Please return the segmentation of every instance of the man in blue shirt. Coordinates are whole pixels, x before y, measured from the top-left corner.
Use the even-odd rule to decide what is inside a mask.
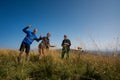
[[[34,40],[35,40],[39,42],[40,39],[36,37],[36,33],[39,31],[35,28],[33,31],[34,32],[32,32],[28,30],[26,30],[32,26],[30,25],[29,25],[23,29],[23,33],[24,31],[26,33],[26,37],[24,38],[22,42],[19,50],[20,50],[20,52],[18,58],[18,62],[20,62],[22,54],[23,54],[23,53],[25,49],[26,56],[26,60],[28,60],[28,58],[30,50],[30,46]]]

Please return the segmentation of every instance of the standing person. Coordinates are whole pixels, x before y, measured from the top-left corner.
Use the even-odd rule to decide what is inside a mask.
[[[39,57],[39,59],[41,55],[45,53],[45,49],[49,50],[50,44],[50,40],[49,39],[51,35],[50,33],[47,33],[47,35],[43,37],[41,35],[40,39],[42,40],[40,44],[38,46]]]
[[[26,60],[28,60],[28,58],[30,50],[30,46],[34,40],[38,41],[40,40],[36,37],[36,33],[39,31],[35,28],[33,31],[34,32],[32,32],[28,30],[26,30],[32,26],[30,25],[29,25],[23,29],[23,32],[26,33],[26,37],[24,38],[22,42],[19,50],[20,50],[20,52],[18,58],[18,62],[20,62],[22,54],[23,54],[23,53],[25,49],[26,56]]]
[[[64,35],[64,40],[63,40],[61,45],[62,47],[62,52],[61,56],[63,60],[65,54],[66,52],[66,59],[70,58],[69,57],[69,53],[71,44],[71,42],[67,37],[67,35]]]

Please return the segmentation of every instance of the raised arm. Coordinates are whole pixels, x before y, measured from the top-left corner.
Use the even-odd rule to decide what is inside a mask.
[[[31,27],[31,25],[30,25],[29,25],[23,29],[23,33],[24,31],[27,35],[28,31],[27,29]]]

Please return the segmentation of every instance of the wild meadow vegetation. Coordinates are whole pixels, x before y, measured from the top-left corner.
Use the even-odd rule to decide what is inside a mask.
[[[39,61],[38,57],[38,53],[33,51],[31,51],[29,61],[26,61],[25,58],[24,54],[22,58],[22,60],[20,64],[17,63],[17,57],[19,53],[18,51],[12,50],[0,49],[0,80],[120,80],[120,56],[118,55],[114,56],[112,55],[94,54],[87,52],[85,52],[80,55],[79,51],[75,53],[73,52],[70,53],[70,57],[67,61],[66,58],[62,59],[61,60],[61,55],[59,51],[51,50],[53,51],[46,52],[46,53],[44,56],[43,55]]]

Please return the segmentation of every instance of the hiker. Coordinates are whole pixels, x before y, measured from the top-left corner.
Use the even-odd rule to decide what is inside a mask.
[[[76,48],[79,49],[77,50],[81,52],[79,53],[83,53],[85,51],[80,47]]]
[[[80,58],[84,51],[81,47],[78,47],[79,58]]]
[[[49,39],[51,35],[50,33],[47,33],[47,35],[43,37],[41,35],[40,39],[42,40],[40,44],[38,46],[39,57],[39,59],[41,55],[45,53],[45,50],[49,50],[50,44],[50,40]]]
[[[71,44],[71,42],[67,37],[67,35],[64,35],[64,40],[63,40],[61,45],[62,47],[62,52],[61,56],[63,60],[65,54],[66,52],[66,59],[70,58],[69,57],[69,53]]]
[[[33,31],[34,32],[32,32],[28,30],[26,30],[32,26],[30,25],[29,25],[23,29],[23,32],[26,33],[26,37],[24,38],[22,42],[19,50],[20,50],[20,52],[18,58],[18,62],[20,62],[22,54],[23,54],[23,53],[25,49],[26,56],[26,60],[28,60],[28,58],[30,50],[30,46],[35,39],[38,43],[40,39],[36,37],[36,33],[39,31],[35,28]]]

